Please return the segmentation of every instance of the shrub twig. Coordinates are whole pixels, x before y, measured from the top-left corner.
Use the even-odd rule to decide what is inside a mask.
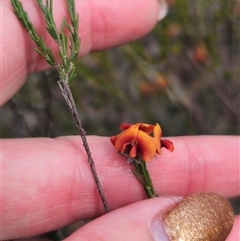
[[[76,76],[76,62],[80,49],[80,40],[78,33],[79,16],[76,12],[74,0],[67,0],[69,14],[71,23],[67,23],[66,18],[63,19],[60,30],[58,32],[53,16],[53,9],[52,0],[46,0],[46,5],[44,5],[42,0],[36,0],[44,16],[47,31],[58,45],[59,47],[59,54],[61,61],[60,65],[56,63],[52,50],[46,46],[45,39],[41,36],[39,36],[35,28],[29,19],[28,15],[23,8],[22,3],[18,0],[11,0],[11,3],[14,9],[14,12],[30,36],[37,46],[35,49],[49,64],[57,69],[59,73],[59,79],[58,83],[65,101],[70,109],[71,113],[75,120],[76,126],[81,137],[88,159],[94,179],[104,207],[106,212],[108,212],[109,208],[102,188],[100,183],[87,139],[79,117],[74,99],[70,88],[70,84]],[[70,56],[68,56],[69,48],[70,50]],[[68,32],[69,36],[65,33]]]

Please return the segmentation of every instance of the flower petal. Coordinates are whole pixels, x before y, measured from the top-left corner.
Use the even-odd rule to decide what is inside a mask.
[[[161,143],[162,147],[166,148],[167,149],[172,152],[174,151],[174,146],[172,142],[168,140],[164,139],[166,140],[161,140]]]
[[[131,144],[133,143],[130,142],[128,143],[124,143],[124,144],[121,148],[120,152],[123,153],[124,153],[126,149],[130,149],[129,150],[131,149]]]
[[[137,153],[141,156],[144,161],[151,161],[153,158],[156,152],[156,145],[154,139],[146,133],[142,131],[139,131],[137,138]]]
[[[140,123],[139,128],[139,130],[141,130],[148,134],[151,134],[152,133],[154,129],[154,125],[152,125],[144,123]]]
[[[137,155],[137,146],[134,144],[131,149],[129,155],[131,158],[135,158]]]
[[[118,135],[117,134],[117,138],[114,143],[114,148],[115,146],[116,150],[120,151],[122,148],[126,143],[128,144],[133,143],[136,139],[137,135],[139,131],[138,128],[136,128],[133,124],[132,126],[122,132]]]
[[[115,144],[115,142],[117,138],[117,136],[112,136],[110,139],[111,142],[114,146]]]
[[[155,124],[153,132],[154,134],[154,138],[156,145],[156,152],[161,155],[161,143],[162,131],[160,126],[157,122],[156,125]]]
[[[120,130],[125,130],[129,128],[129,127],[133,125],[129,123],[122,123],[120,126]]]

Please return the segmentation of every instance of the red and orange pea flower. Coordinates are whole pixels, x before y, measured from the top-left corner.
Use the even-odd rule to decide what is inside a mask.
[[[121,154],[128,156],[130,160],[134,160],[138,161],[142,160],[147,161],[151,161],[156,154],[161,154],[161,148],[165,148],[172,152],[174,149],[173,143],[168,140],[161,140],[162,132],[161,128],[158,124],[152,125],[144,123],[131,124],[123,123],[119,128],[123,131],[119,134],[110,138],[113,145],[117,151]]]

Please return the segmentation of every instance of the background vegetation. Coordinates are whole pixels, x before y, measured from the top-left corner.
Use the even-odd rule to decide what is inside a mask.
[[[154,31],[138,41],[114,49],[90,54],[78,61],[78,78],[73,82],[72,87],[82,121],[87,134],[102,135],[111,135],[117,132],[121,122],[137,122],[160,123],[165,135],[228,134],[239,134],[239,79],[240,75],[239,60],[239,30],[240,6],[238,1],[215,0],[211,1],[169,0],[170,7],[168,16],[155,27]],[[2,137],[16,137],[74,135],[78,134],[71,115],[62,97],[57,83],[58,77],[54,70],[49,70],[42,73],[30,75],[26,84],[2,109]]]

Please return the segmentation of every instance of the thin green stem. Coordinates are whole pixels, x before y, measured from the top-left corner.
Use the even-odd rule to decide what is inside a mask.
[[[136,169],[137,170],[132,170],[134,174],[141,183],[143,186],[146,193],[149,198],[157,197],[158,196],[155,192],[152,182],[152,181],[146,166],[146,162],[142,160],[139,162],[135,161],[133,162]]]
[[[143,164],[145,172],[147,183],[149,187],[150,185],[150,189],[151,189],[153,194],[156,196],[158,195],[156,194],[153,186],[152,180],[149,174],[149,171],[147,170],[146,163],[147,162],[143,161]]]
[[[139,172],[133,169],[132,170],[133,173],[141,183],[144,187],[145,185],[145,183],[143,179],[142,180],[142,176],[138,173]]]

